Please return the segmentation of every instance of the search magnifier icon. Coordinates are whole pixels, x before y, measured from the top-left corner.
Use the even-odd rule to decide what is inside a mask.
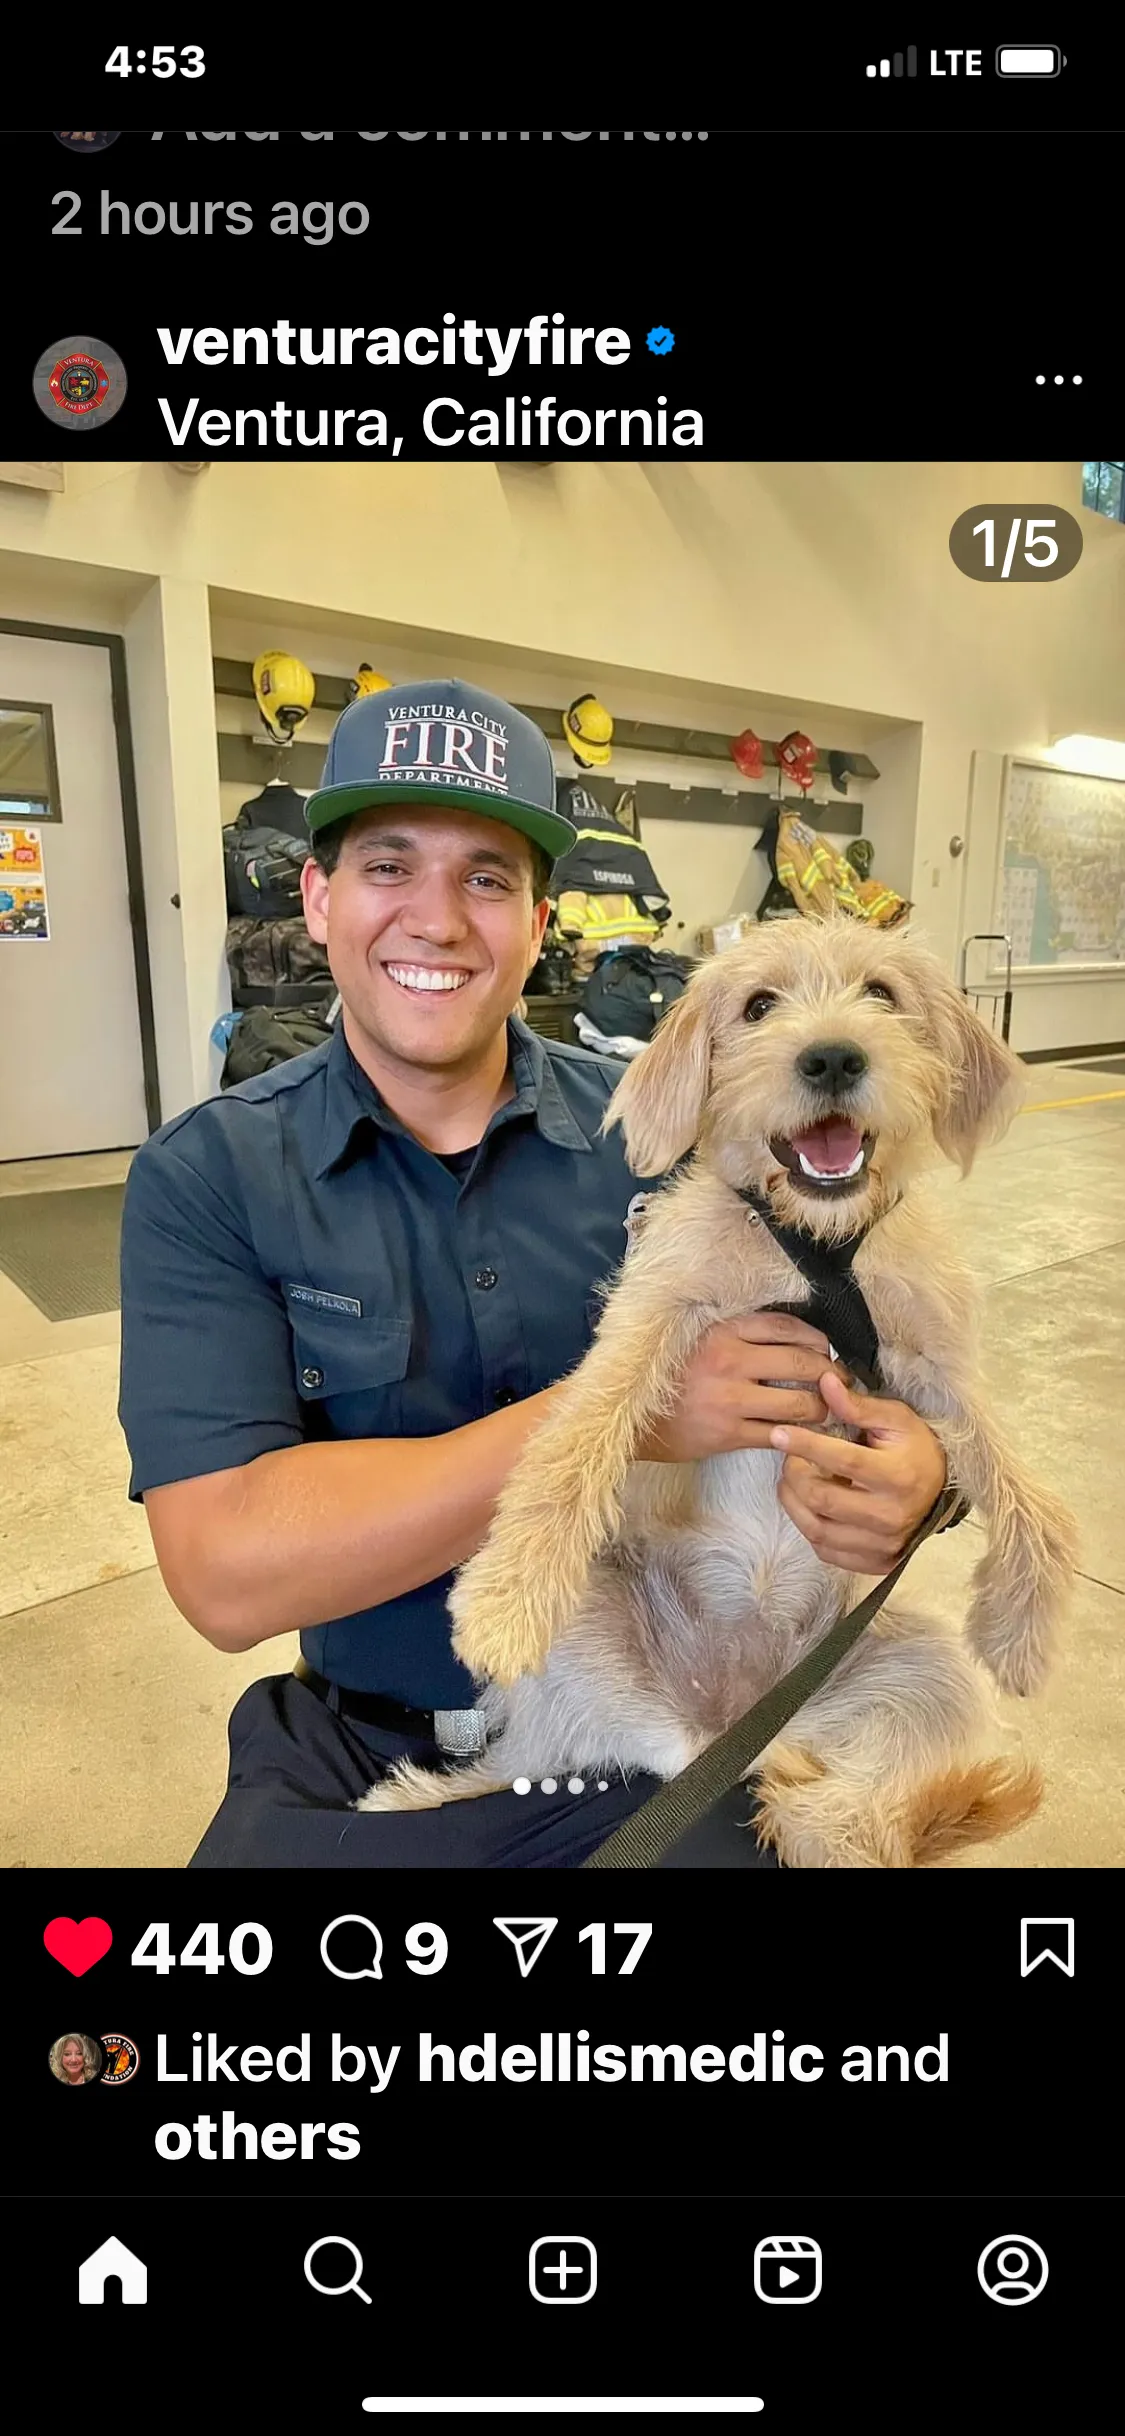
[[[364,2262],[358,2247],[345,2237],[321,2237],[309,2247],[304,2260],[304,2274],[311,2287],[326,2297],[335,2297],[355,2292],[367,2305],[371,2305],[371,2297],[362,2288],[358,2280],[364,2271]],[[314,2275],[311,2263],[319,2250],[325,2247],[339,2247],[349,2252],[354,2264],[354,2274],[343,2284],[326,2285]]]

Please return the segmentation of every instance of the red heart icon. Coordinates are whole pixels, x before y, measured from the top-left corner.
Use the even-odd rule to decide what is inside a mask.
[[[45,1929],[43,1940],[48,1952],[74,1976],[82,1976],[109,1950],[113,1941],[112,1929],[104,1920],[93,1915],[78,1922],[69,1917],[61,1916],[52,1920]]]

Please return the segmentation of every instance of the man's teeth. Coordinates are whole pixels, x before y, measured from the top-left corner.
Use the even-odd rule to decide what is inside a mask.
[[[386,969],[399,985],[417,991],[453,991],[463,987],[470,977],[467,972],[436,968],[396,966],[388,965]]]
[[[860,1150],[853,1161],[847,1168],[824,1171],[818,1170],[808,1159],[803,1152],[798,1152],[801,1169],[806,1176],[817,1181],[834,1181],[852,1178],[860,1172],[864,1163],[864,1150],[861,1144]]]

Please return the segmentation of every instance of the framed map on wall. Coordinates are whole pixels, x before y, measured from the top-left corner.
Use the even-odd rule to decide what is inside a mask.
[[[1011,940],[1013,966],[1025,968],[1098,966],[1125,963],[1125,779],[1091,777],[1046,764],[1010,758],[1005,763],[997,914],[999,926]]]

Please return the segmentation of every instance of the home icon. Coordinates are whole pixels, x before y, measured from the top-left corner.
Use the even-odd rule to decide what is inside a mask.
[[[147,2302],[147,2266],[115,2237],[110,2237],[88,2258],[79,2265],[79,2304],[104,2304],[106,2283],[114,2278],[120,2282],[122,2303],[127,2304],[143,2304]]]

